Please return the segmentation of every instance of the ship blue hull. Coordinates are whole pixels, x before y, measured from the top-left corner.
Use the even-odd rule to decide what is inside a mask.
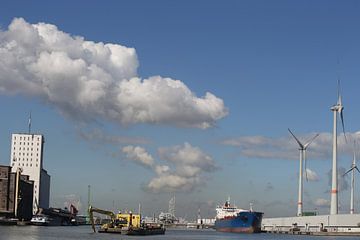
[[[215,229],[218,231],[225,232],[246,233],[257,233],[261,232],[261,225],[262,217],[263,213],[259,212],[240,212],[237,216],[233,217],[230,217],[222,219],[216,219],[215,224]]]

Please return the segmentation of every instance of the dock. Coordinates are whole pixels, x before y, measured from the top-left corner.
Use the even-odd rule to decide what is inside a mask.
[[[293,217],[271,218],[264,218],[262,222],[262,230],[263,232],[279,234],[304,235],[329,236],[360,236],[360,214],[338,214],[334,215],[328,215],[306,216]]]
[[[329,232],[323,231],[325,232],[320,232],[312,231],[314,232],[296,231],[262,231],[265,233],[279,234],[298,235],[303,235],[322,236],[360,236],[360,232]]]

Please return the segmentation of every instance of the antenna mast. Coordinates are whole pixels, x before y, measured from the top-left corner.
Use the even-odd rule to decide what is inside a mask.
[[[31,134],[31,111],[30,113],[28,123],[28,134]]]

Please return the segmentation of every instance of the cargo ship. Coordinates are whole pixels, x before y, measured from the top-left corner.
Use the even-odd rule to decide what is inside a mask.
[[[218,231],[223,232],[246,233],[261,233],[261,224],[263,213],[261,212],[252,211],[252,207],[248,210],[241,209],[231,205],[230,203],[230,199],[229,197],[223,206],[218,206],[216,209],[217,214],[215,224],[215,229]]]

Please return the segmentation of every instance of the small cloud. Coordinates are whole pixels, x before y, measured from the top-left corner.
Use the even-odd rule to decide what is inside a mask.
[[[153,171],[156,175],[148,183],[143,186],[144,190],[155,193],[164,192],[189,192],[194,190],[201,185],[205,185],[207,178],[206,173],[214,172],[217,168],[213,159],[199,148],[195,147],[188,143],[184,143],[184,145],[179,145],[166,148],[159,148],[158,150],[160,158],[161,158],[169,163],[169,165],[164,165],[156,164],[154,159],[143,147],[130,145],[122,148],[122,152],[125,156],[127,160],[132,161]]]
[[[211,157],[203,152],[200,148],[194,147],[188,143],[186,141],[183,146],[180,145],[168,148],[159,148],[158,152],[160,157],[161,158],[175,165],[176,165],[176,173],[185,177],[192,177],[197,175],[202,172],[211,172],[217,169],[215,163]]]
[[[175,167],[171,170],[168,166],[156,166],[155,171],[158,175],[150,181],[146,189],[153,192],[172,192],[179,191],[188,192],[193,190],[200,185],[205,184],[205,178],[204,174],[215,171],[217,168],[213,159],[199,148],[197,148],[186,142],[184,144],[166,148],[158,148],[159,157]]]
[[[314,205],[321,208],[330,207],[330,200],[325,199],[321,198],[319,198],[314,201]]]
[[[154,164],[154,160],[152,156],[149,154],[148,154],[144,148],[137,146],[130,146],[130,145],[122,148],[122,151],[125,155],[127,160],[134,161],[134,162],[144,166],[149,167],[151,168]]]
[[[305,174],[305,178],[309,181],[319,181],[320,179],[317,173],[314,171],[308,168],[304,171],[306,171]]]

